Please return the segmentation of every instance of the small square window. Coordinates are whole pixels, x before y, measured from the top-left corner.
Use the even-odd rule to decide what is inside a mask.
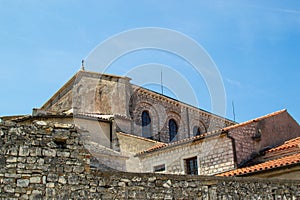
[[[185,159],[186,174],[194,175],[198,175],[198,170],[197,157],[193,157],[191,158]]]
[[[160,165],[154,166],[154,172],[161,172],[165,171],[165,164]]]

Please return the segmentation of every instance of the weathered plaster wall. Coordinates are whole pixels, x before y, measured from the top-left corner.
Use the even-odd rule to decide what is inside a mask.
[[[76,125],[82,129],[87,130],[89,135],[89,140],[104,146],[108,148],[111,148],[110,129],[110,123],[108,122],[102,122],[98,120],[85,119],[81,118],[74,118],[74,121]]]
[[[246,178],[225,178],[194,176],[184,176],[153,174],[145,174],[102,171],[90,168],[90,162],[91,156],[80,140],[81,136],[77,130],[72,126],[60,124],[48,124],[42,121],[38,121],[29,126],[25,125],[19,125],[6,122],[0,124],[0,199],[110,199],[208,199],[300,199],[300,181],[252,179]]]
[[[233,129],[229,129],[229,135],[233,137],[235,141],[235,145],[237,158],[237,164],[240,164],[246,161],[254,155],[259,153],[259,151],[267,147],[273,147],[281,144],[290,139],[300,136],[300,128],[296,121],[285,111],[281,112],[281,113],[256,121],[251,122]]]
[[[122,153],[135,155],[135,154],[140,152],[144,150],[154,146],[158,144],[160,142],[158,142],[144,138],[128,134],[122,133],[118,132],[120,133],[117,133],[117,137],[119,142],[120,148],[120,150]]]
[[[116,134],[118,141],[121,154],[125,155],[129,157],[126,161],[126,171],[129,172],[142,172],[142,167],[139,158],[135,157],[135,154],[158,144],[158,142],[144,138],[128,134],[122,133],[118,133]]]

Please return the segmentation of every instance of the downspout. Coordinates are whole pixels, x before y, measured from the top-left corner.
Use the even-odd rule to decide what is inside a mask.
[[[234,166],[236,169],[237,165],[237,161],[236,148],[236,144],[235,139],[231,136],[229,135],[229,131],[226,131],[226,134],[227,138],[231,139],[232,143],[233,154],[234,158]]]
[[[113,148],[112,141],[112,134],[113,124],[113,120],[111,120],[109,121],[110,127],[110,148],[112,149]]]

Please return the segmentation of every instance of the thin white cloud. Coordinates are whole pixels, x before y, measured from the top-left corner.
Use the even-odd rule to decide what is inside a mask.
[[[275,11],[288,13],[293,14],[300,14],[300,10],[296,10],[286,9],[271,9]]]
[[[242,88],[243,87],[241,83],[240,81],[239,83],[239,81],[227,78],[224,79],[230,84],[234,86],[236,86],[240,88]]]
[[[252,7],[254,8],[266,10],[276,12],[286,13],[291,14],[295,14],[300,15],[300,10],[292,9],[277,8],[273,8],[260,6],[253,5],[249,5],[247,6]]]

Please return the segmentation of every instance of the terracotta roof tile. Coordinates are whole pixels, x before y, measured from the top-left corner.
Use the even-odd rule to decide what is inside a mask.
[[[286,166],[291,164],[300,163],[300,154],[298,150],[291,152],[294,154],[290,155],[290,154],[283,157],[277,158],[278,159],[269,160],[265,162],[255,165],[238,169],[237,169],[230,171],[217,175],[218,176],[230,176],[241,175],[249,173],[257,172],[274,168]],[[300,137],[298,137],[287,141],[283,144],[279,146],[266,151],[266,154],[276,152],[284,151],[291,148],[296,147],[300,148]]]
[[[298,137],[287,141],[282,145],[279,146],[275,148],[269,149],[271,150],[266,151],[266,153],[276,152],[277,151],[281,151],[295,147],[299,147],[300,149],[300,137]]]
[[[248,167],[237,169],[223,173],[216,175],[219,176],[235,176],[247,174],[255,172],[260,172],[266,170],[282,167],[298,163],[300,164],[300,153],[296,153],[298,154],[295,154],[283,157],[278,159],[267,161],[263,163],[255,165]]]
[[[189,138],[185,138],[185,139],[170,143],[166,143],[163,145],[157,145],[148,149],[138,153],[137,155],[139,155],[152,152],[166,147],[173,146],[185,143],[190,142],[197,140],[203,139],[206,137],[211,136],[215,136],[220,134],[226,131],[242,126],[249,124],[253,122],[256,122],[260,120],[264,119],[286,112],[286,109],[284,109],[279,111],[271,113],[267,115],[254,119],[238,124],[233,125],[217,130],[210,132],[205,133],[198,136],[196,136]]]
[[[195,141],[198,140],[205,139],[203,138],[210,137],[220,135],[222,133],[222,129],[218,130],[206,133],[196,136],[190,138],[186,138],[175,142],[169,143],[164,143],[156,145],[152,147],[141,152],[137,153],[137,155],[139,155],[152,152],[163,148],[174,146],[181,144],[182,144]]]
[[[271,117],[275,116],[282,113],[286,112],[286,109],[282,109],[284,110],[281,110],[265,115],[251,120],[237,124],[223,128],[224,132],[225,131],[239,127],[249,124],[253,122],[255,122]]]

